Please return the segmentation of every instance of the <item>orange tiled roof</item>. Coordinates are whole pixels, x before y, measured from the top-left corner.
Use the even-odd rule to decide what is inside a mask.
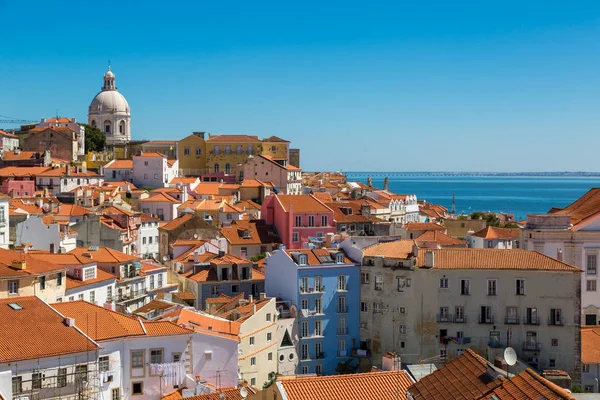
[[[489,226],[471,235],[478,237],[486,239],[512,240],[519,239],[520,235],[520,228],[502,228]]]
[[[311,195],[277,195],[276,198],[281,204],[287,213],[292,208],[295,213],[307,213],[311,212],[316,213],[329,213],[333,211],[319,200]]]
[[[431,222],[414,222],[406,224],[406,229],[410,231],[421,230],[425,231],[428,230],[435,230],[446,231],[446,228],[444,226]]]
[[[18,136],[12,133],[10,133],[0,129],[0,135],[13,138],[18,138]]]
[[[581,361],[584,363],[591,364],[600,363],[600,328],[596,327],[581,327]]]
[[[133,160],[112,160],[104,166],[104,169],[133,169]]]
[[[580,269],[559,261],[546,255],[534,251],[519,249],[508,249],[449,248],[445,249],[419,249],[417,265],[424,266],[425,260],[425,252],[430,251],[435,253],[434,268],[439,269],[502,269],[535,270],[558,271],[581,273]]]
[[[215,136],[209,135],[207,142],[211,142],[234,143],[253,143],[260,142],[257,136],[243,135],[219,135]]]
[[[216,392],[193,396],[182,398],[182,400],[224,400],[222,399],[231,400],[243,400],[247,397],[242,397],[240,393],[240,388],[231,387],[229,388],[222,388],[217,390]],[[255,390],[248,386],[246,388],[249,396],[256,394]]]
[[[133,314],[145,314],[152,311],[159,310],[166,310],[175,307],[180,307],[181,305],[163,301],[155,299],[141,307],[136,309]]]
[[[487,400],[491,399],[498,400],[573,400],[576,398],[562,388],[542,377],[529,368],[510,379],[497,379],[499,386],[476,400]]]
[[[0,320],[0,362],[4,363],[84,352],[101,348],[96,343],[89,339],[74,327],[70,327],[66,325],[63,317],[40,299],[34,296],[0,299],[0,308],[2,316]],[[10,307],[11,302],[17,304],[23,308],[17,311]]]
[[[154,152],[150,151],[151,152],[143,152],[139,155],[135,155],[134,157],[157,157],[166,158],[167,156],[163,154],[158,152]],[[147,144],[146,142],[145,144]]]
[[[574,227],[579,224],[588,220],[588,218],[592,218],[600,212],[600,188],[592,188],[587,193],[565,208],[559,210],[555,209],[552,210],[554,214],[569,215],[571,218],[571,223]]]
[[[67,276],[66,283],[66,291],[77,288],[78,289],[89,285],[93,285],[100,282],[107,282],[111,280],[116,281],[117,277],[110,273],[102,270],[96,267],[96,278],[83,281],[74,279]]]
[[[190,214],[185,214],[181,216],[170,221],[164,225],[160,227],[161,229],[168,230],[172,230],[179,227],[180,226],[184,223],[194,218],[194,215]]]
[[[418,237],[415,241],[418,242],[434,242],[442,246],[466,246],[468,242],[447,235],[441,231],[435,230],[437,231],[426,231]]]
[[[280,243],[279,238],[273,226],[264,224],[262,220],[256,221],[250,221],[240,220],[233,223],[228,227],[224,227],[220,229],[221,233],[231,245],[243,245],[245,244],[256,245],[272,243]]]
[[[363,250],[364,256],[371,257],[382,256],[387,258],[408,259],[413,254],[414,240],[396,240],[398,241],[383,242],[368,247]]]
[[[399,371],[387,371],[340,375],[324,376],[297,377],[293,379],[283,379],[278,382],[288,400],[305,400],[318,398],[327,398],[327,400],[370,400],[374,399],[383,400],[407,400],[406,391],[414,382],[404,370]],[[317,394],[327,394],[322,397]]]
[[[156,192],[158,193],[151,194],[151,196],[147,198],[141,199],[140,202],[151,202],[170,203],[179,203],[181,202],[177,200],[169,195],[166,194],[161,192]]]
[[[18,278],[19,277],[33,275],[44,275],[64,271],[65,267],[52,263],[38,259],[31,255],[10,250],[0,249],[0,276],[5,278],[12,277]],[[24,260],[25,264],[25,269],[18,269],[13,267],[13,262],[19,262]]]
[[[35,154],[39,154],[41,158],[37,159],[41,162],[43,162],[43,156],[42,158],[40,152],[32,151],[27,151],[19,150],[18,154],[13,151],[5,151],[2,156],[3,161],[15,161],[35,159]]]
[[[307,255],[307,265],[322,265],[327,264],[327,265],[335,263],[335,257],[329,252],[331,251],[335,253],[338,252],[342,252],[344,255],[344,264],[354,264],[355,262],[346,255],[342,249],[332,249],[322,248],[320,249],[311,249],[285,250],[285,252],[293,258],[295,254],[303,253]]]
[[[180,309],[173,313],[176,323],[197,332],[212,333],[238,341],[237,335],[239,334],[240,324],[236,322],[217,317],[187,309]],[[163,317],[168,318],[167,313]]]
[[[0,177],[33,177],[37,176],[46,171],[52,170],[52,167],[38,166],[40,167],[20,166],[10,166],[8,167],[0,168]]]
[[[290,143],[290,142],[284,139],[280,138],[276,136],[271,136],[267,138],[265,138],[261,141],[266,142],[277,142]]]
[[[89,250],[89,248],[79,247],[71,251],[67,254],[74,254],[79,257],[86,258],[90,258],[83,254],[91,254],[91,260],[99,263],[121,263],[130,262],[138,259],[138,257],[132,256],[116,250],[106,247],[99,247],[98,250]]]
[[[329,203],[334,201],[333,200],[331,194],[328,192],[323,192],[315,191],[317,192],[313,192],[312,195],[319,200],[325,203]]]

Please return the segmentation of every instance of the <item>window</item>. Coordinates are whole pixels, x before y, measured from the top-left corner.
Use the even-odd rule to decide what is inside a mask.
[[[407,280],[403,277],[397,277],[397,288],[398,292],[404,292],[407,285]]]
[[[22,376],[12,377],[12,388],[13,394],[20,393],[23,391],[22,388]]]
[[[95,301],[95,292],[96,291],[92,290],[89,295],[90,297],[90,303],[95,303],[96,299]]]
[[[550,312],[550,319],[549,324],[552,325],[562,325],[562,316],[561,309],[551,309]]]
[[[142,395],[143,393],[143,382],[133,382],[132,385],[132,394],[135,395]]]
[[[88,375],[88,372],[87,365],[77,365],[75,369],[75,382],[77,383],[86,382],[88,378],[87,373]]]
[[[266,316],[266,321],[271,321],[271,313],[267,313]]]
[[[10,280],[12,281],[8,281],[8,291],[9,295],[18,295],[19,287],[19,281],[17,280]]]
[[[151,349],[150,352],[150,363],[153,364],[162,364],[164,359],[163,356],[163,349]]]
[[[231,288],[231,292],[234,293],[239,293],[240,289],[240,285],[238,284],[232,284]]]
[[[120,400],[121,398],[120,392],[120,388],[114,388],[112,389],[111,390],[111,400]]]
[[[506,324],[514,324],[518,323],[518,308],[516,307],[507,307],[506,321]]]
[[[321,298],[317,298],[316,300],[315,298],[315,313],[318,314],[323,314],[322,304],[322,300]]]
[[[83,293],[81,294],[78,295],[78,300],[84,300],[84,294]]]
[[[361,312],[368,312],[368,306],[366,302],[361,302]]]
[[[549,359],[549,368],[555,368],[556,366],[556,360],[554,359]]]
[[[525,280],[523,279],[517,279],[516,282],[516,295],[525,295]]]
[[[338,297],[338,313],[347,313],[346,298],[345,296],[342,296]]]
[[[489,306],[481,306],[480,317],[479,323],[489,324],[494,323],[494,319],[491,312],[491,307]]]
[[[237,145],[236,148],[236,153],[238,154],[242,154],[243,150],[243,146],[241,145]]]
[[[57,386],[60,387],[65,387],[67,384],[67,368],[59,368],[57,374]]]
[[[312,216],[308,216],[308,227],[314,227],[315,225],[315,217],[311,215]]]
[[[439,320],[439,322],[448,322],[449,316],[449,308],[447,307],[440,307]]]
[[[307,299],[301,299],[301,310],[309,310],[309,300]]]
[[[340,335],[345,335],[347,334],[346,327],[346,318],[343,317],[338,319],[338,325],[337,334]]]
[[[257,365],[256,364],[256,357],[251,357],[250,364],[251,362],[251,366]]]
[[[272,333],[269,332],[269,334],[268,332],[266,336],[267,340],[267,341],[271,341],[272,339]]]
[[[324,215],[322,216],[321,217],[321,226],[328,226],[328,216]]]
[[[200,156],[202,153],[202,151],[200,147],[196,147],[195,152],[196,156]]]
[[[362,272],[361,275],[361,284],[369,284],[370,277],[368,272]]]
[[[46,288],[46,278],[45,276],[41,276],[40,279],[40,289],[43,290]]]
[[[470,281],[467,279],[461,279],[460,284],[461,295],[470,295]]]
[[[322,364],[318,364],[316,365],[315,366],[315,374],[320,375],[323,373],[322,366]]]
[[[316,276],[314,277],[314,281],[315,291],[318,292],[323,292],[324,288],[322,284],[322,276]]]
[[[525,323],[533,325],[538,325],[539,323],[539,317],[537,308],[527,308],[526,311],[526,319]]]
[[[298,232],[293,232],[292,235],[292,242],[298,242],[299,240],[299,236]]]
[[[253,152],[253,147],[252,145],[248,145],[247,148],[247,154],[252,154]]]
[[[271,352],[269,352],[268,355],[268,361],[272,361],[273,357],[273,353]]]
[[[302,321],[301,326],[300,336],[301,338],[308,337],[308,321]]]
[[[589,291],[596,291],[596,288],[597,284],[596,280],[587,280],[586,285],[586,290]]]
[[[220,169],[219,164],[217,163],[215,163],[213,167],[213,171],[214,173],[218,173]]]
[[[231,147],[230,145],[226,145],[224,149],[225,154],[231,154]]]
[[[300,285],[300,289],[301,293],[307,293],[309,290],[310,283],[309,282],[309,278],[307,277],[302,277],[301,280]]]
[[[399,333],[402,334],[406,334],[406,325],[402,324],[400,324],[399,327]]]
[[[211,295],[218,295],[219,293],[219,286],[212,286],[211,289]]]
[[[255,343],[255,339],[253,336],[249,338],[249,345],[254,345]]]
[[[62,284],[63,273],[61,272],[60,271],[57,275],[57,286],[61,286]]]
[[[147,243],[147,238],[145,237],[142,238],[142,242],[145,246]]]
[[[219,154],[220,152],[220,147],[219,145],[215,145],[213,148],[214,155],[215,154]]]
[[[495,279],[488,279],[487,282],[487,295],[489,296],[493,296],[497,295],[497,280]]]
[[[112,301],[112,286],[108,286],[107,289],[107,301]]]
[[[596,275],[597,271],[597,257],[598,256],[589,254],[590,255],[587,255],[586,273],[589,275]]]
[[[301,370],[301,374],[305,375],[308,374],[309,374],[309,367],[307,366],[302,366]]]
[[[301,360],[307,360],[309,357],[309,352],[308,345],[307,343],[303,343],[302,345],[301,343],[301,349],[300,356]]]
[[[323,333],[322,328],[322,321],[320,320],[316,320],[315,323],[315,336],[322,336]]]
[[[94,267],[90,268],[86,268],[84,271],[84,281],[90,280],[95,278],[96,276],[95,272],[96,272]]]
[[[102,372],[108,372],[109,370],[109,356],[101,356],[103,357],[99,357],[98,362],[99,371]]]
[[[176,363],[181,361],[181,353],[177,352],[176,353],[172,353],[172,362]]]
[[[448,278],[444,277],[443,277],[441,278],[440,279],[440,288],[447,289],[448,287]]]
[[[440,358],[442,361],[446,360],[447,356],[447,350],[445,349],[441,349],[440,352]]]
[[[41,389],[42,385],[42,374],[39,372],[33,372],[32,375],[32,389]]]
[[[460,306],[456,306],[458,307],[455,307],[455,321],[458,322],[464,322],[465,320],[464,307]]]
[[[590,367],[589,369],[589,364],[582,364],[582,372],[585,373],[589,373]]]
[[[144,368],[144,350],[132,350],[131,353],[131,364],[132,368]]]
[[[189,156],[190,154],[190,147],[187,147],[187,145],[184,149],[184,154],[185,156]]]
[[[382,291],[383,289],[383,276],[376,275],[375,278],[375,284],[374,289],[377,291]]]
[[[338,275],[338,282],[337,291],[345,291],[347,290],[346,281],[346,276],[344,275]]]
[[[487,241],[487,247],[489,248],[493,248],[493,242],[491,241]]]
[[[373,303],[373,313],[382,313],[382,303],[374,302]]]

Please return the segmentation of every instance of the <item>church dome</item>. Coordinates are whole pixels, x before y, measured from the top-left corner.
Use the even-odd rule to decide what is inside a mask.
[[[100,114],[109,113],[113,114],[118,113],[122,113],[129,114],[130,111],[128,103],[124,97],[116,90],[103,90],[95,96],[90,105],[89,109],[89,113],[95,113]]]

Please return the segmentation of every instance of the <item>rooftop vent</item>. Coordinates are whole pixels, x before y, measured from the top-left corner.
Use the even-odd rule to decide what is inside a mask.
[[[23,307],[16,303],[9,303],[8,305],[14,310],[22,310],[23,308]]]
[[[69,327],[73,327],[75,324],[75,319],[73,318],[68,317],[64,319],[64,324]]]

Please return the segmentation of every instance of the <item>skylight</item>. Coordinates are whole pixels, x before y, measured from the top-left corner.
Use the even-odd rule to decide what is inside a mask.
[[[14,310],[22,310],[23,308],[23,307],[16,303],[9,303],[8,305]]]

